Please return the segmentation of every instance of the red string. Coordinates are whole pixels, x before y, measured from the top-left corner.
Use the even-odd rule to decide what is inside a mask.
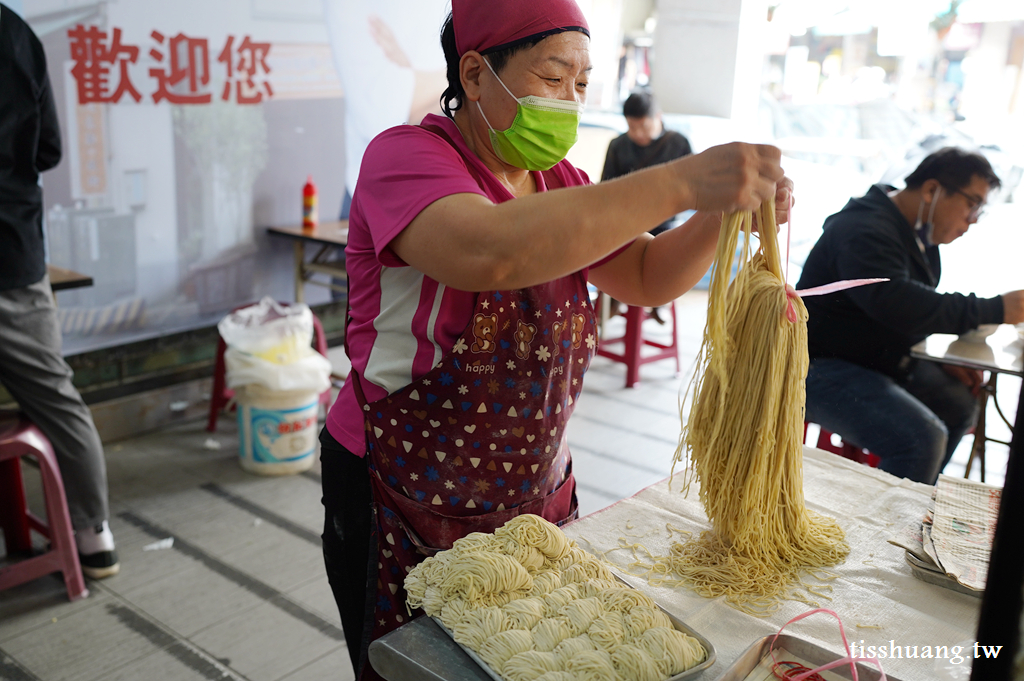
[[[812,670],[799,663],[791,661],[778,661],[773,664],[772,671],[776,678],[782,681],[790,681],[795,678],[799,674],[806,672],[811,672]],[[808,681],[827,681],[819,674],[813,673],[808,676],[802,677]],[[780,667],[788,667],[780,673]]]

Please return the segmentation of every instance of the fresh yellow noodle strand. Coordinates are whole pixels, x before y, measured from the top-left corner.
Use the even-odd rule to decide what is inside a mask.
[[[440,614],[442,609],[445,604],[445,599],[439,587],[431,586],[426,587],[422,601],[422,606],[425,611],[429,613]]]
[[[646,651],[655,662],[663,676],[669,676],[674,675],[699,664],[706,658],[706,651],[697,640],[673,628],[667,627],[657,627],[646,630],[637,640],[636,645]]]
[[[554,525],[533,514],[523,514],[512,519],[494,532],[494,537],[498,539],[511,539],[517,543],[537,549],[546,557],[551,560],[557,561],[568,555],[570,548],[570,543],[564,534]]]
[[[488,666],[506,681],[601,681],[666,678],[661,669],[698,665],[706,653],[701,645],[677,631],[678,638],[661,637],[653,648],[642,639],[646,631],[672,626],[672,622],[647,596],[616,581],[602,562],[564,537],[560,529],[537,516],[520,516],[491,535],[475,533],[455,542],[451,549],[439,553],[412,569],[407,577],[408,606],[420,608],[443,623],[457,642],[475,651]]]
[[[610,654],[603,650],[586,650],[578,653],[566,662],[566,671],[572,672],[578,681],[616,681],[616,674]]]
[[[623,620],[627,640],[632,640],[641,636],[646,631],[653,628],[672,628],[672,623],[668,616],[655,606],[638,605],[624,615]]]
[[[507,616],[499,607],[484,607],[467,612],[463,619],[451,630],[454,638],[457,642],[467,646],[477,651],[485,640],[501,632],[509,630],[511,624]]]
[[[529,595],[534,596],[544,596],[561,587],[562,583],[560,573],[554,570],[549,570],[539,573],[533,576],[534,583]]]
[[[584,635],[565,639],[555,647],[554,651],[556,655],[561,661],[563,665],[568,669],[568,660],[580,653],[586,651],[596,651],[597,647],[587,635]]]
[[[556,561],[554,567],[560,570],[564,570],[575,564],[583,561],[589,558],[591,556],[585,551],[577,546],[571,546],[568,551],[567,555]]]
[[[463,620],[469,608],[466,601],[461,598],[455,598],[445,603],[441,608],[440,617],[443,624],[450,630],[454,630],[455,626]]]
[[[762,204],[758,217],[763,237],[759,251],[749,260],[752,213],[734,213],[723,218],[711,279],[707,322],[695,376],[687,391],[693,402],[689,418],[684,423],[674,462],[689,458],[685,487],[694,476],[700,481],[700,497],[713,529],[671,548],[670,556],[658,558],[656,572],[678,574],[689,587],[707,598],[722,596],[739,609],[760,615],[773,613],[783,599],[794,597],[801,571],[840,563],[850,551],[837,521],[808,510],[804,504],[802,452],[804,382],[808,365],[806,321],[807,311],[800,299],[787,297],[775,233],[774,200]],[[728,281],[740,233],[744,238],[738,271],[731,286]],[[786,318],[790,301],[797,316],[796,324]]]
[[[661,681],[663,677],[654,660],[644,649],[628,644],[623,644],[617,648],[611,654],[613,665],[620,679],[624,681]]]
[[[545,603],[543,599],[538,597],[528,597],[512,601],[502,608],[512,623],[512,628],[519,629],[531,629],[544,617]]]
[[[545,596],[545,616],[550,617],[558,615],[562,607],[573,601],[580,597],[579,590],[576,584],[568,584],[553,591]]]
[[[544,617],[532,628],[532,633],[536,650],[550,652],[559,648],[564,641],[571,640],[571,634],[567,620],[563,617]]]
[[[461,596],[471,601],[479,599],[487,595],[523,589],[528,591],[532,586],[532,578],[521,564],[507,555],[482,551],[457,556],[448,567],[447,574],[440,584],[440,589],[445,599]]]
[[[595,597],[599,595],[604,591],[608,589],[617,589],[623,587],[622,583],[611,577],[607,579],[592,579],[582,582],[576,584],[580,598],[586,598]]]
[[[587,631],[588,635],[598,648],[610,653],[623,643],[625,638],[625,631],[622,614],[616,612],[605,611],[592,622]]]
[[[486,639],[479,647],[479,655],[492,669],[500,671],[508,660],[515,655],[533,649],[533,641],[531,632],[518,629],[514,629],[495,634]]]
[[[505,554],[510,556],[526,568],[528,572],[533,573],[545,566],[545,557],[543,553],[534,547],[520,543],[512,537],[508,537],[503,540],[498,540],[497,545]]]
[[[597,598],[586,598],[572,601],[561,609],[559,614],[566,619],[572,636],[577,636],[587,631],[594,620],[604,613],[604,608],[601,601]]]
[[[542,674],[554,671],[563,671],[562,667],[553,653],[532,650],[514,655],[506,662],[501,671],[501,675],[509,681],[532,681]]]
[[[640,606],[655,607],[654,601],[648,596],[637,590],[623,586],[616,588],[606,589],[601,592],[598,597],[606,609],[618,611],[624,613],[628,613],[635,607]]]
[[[577,677],[571,673],[566,671],[553,671],[551,672],[547,672],[536,678],[536,681],[577,681]]]
[[[456,540],[453,544],[453,550],[458,553],[462,554],[480,550],[490,550],[499,544],[494,534],[478,532],[474,532]]]

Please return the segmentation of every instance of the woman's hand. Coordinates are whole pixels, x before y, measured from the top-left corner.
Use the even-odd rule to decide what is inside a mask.
[[[710,148],[700,154],[688,156],[674,162],[686,195],[686,208],[714,212],[732,212],[742,210],[754,210],[769,198],[776,195],[778,184],[784,180],[784,173],[780,165],[781,151],[774,146],[739,143],[731,143]]]
[[[793,181],[789,178],[784,176],[777,186],[775,197],[775,208],[776,232],[780,231],[782,225],[789,221],[789,212],[791,205],[791,200],[795,205],[795,200],[793,197]],[[755,209],[753,213],[753,233],[759,233],[759,224],[758,213]]]
[[[784,176],[777,186],[775,197],[775,213],[777,226],[789,222],[791,205],[795,205],[794,184],[792,180],[788,177]]]

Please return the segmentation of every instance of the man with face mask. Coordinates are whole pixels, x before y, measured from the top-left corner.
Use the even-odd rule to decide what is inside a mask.
[[[888,278],[888,282],[804,300],[809,312],[808,343],[811,362],[807,379],[806,418],[881,457],[880,468],[896,475],[932,485],[964,435],[973,425],[977,416],[976,392],[981,382],[981,373],[959,367],[911,360],[909,348],[932,333],[962,334],[982,324],[1024,322],[1024,291],[1014,291],[992,298],[980,298],[972,294],[940,294],[935,290],[941,273],[939,245],[948,244],[966,233],[983,211],[989,192],[1001,184],[985,157],[955,148],[946,148],[929,155],[907,178],[904,190],[878,184],[825,221],[823,233],[808,256],[798,290],[845,279]]]

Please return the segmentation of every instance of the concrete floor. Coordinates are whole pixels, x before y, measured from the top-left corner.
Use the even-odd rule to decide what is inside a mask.
[[[324,572],[319,537],[322,527],[319,467],[299,475],[270,478],[249,475],[238,466],[234,418],[225,415],[213,437],[197,421],[107,446],[113,530],[122,562],[121,574],[103,581],[89,581],[90,598],[69,604],[60,578],[52,576],[0,593],[0,680],[35,681],[246,679],[253,681],[304,681],[353,678],[338,615]],[[678,301],[683,377],[677,376],[672,361],[655,362],[640,369],[642,381],[636,389],[624,389],[624,367],[601,357],[594,360],[568,433],[574,455],[581,514],[592,513],[667,476],[680,429],[679,392],[699,347],[707,295],[694,291]],[[1000,485],[1007,448],[989,446],[989,481]],[[1019,381],[1002,381],[1002,407],[1014,414]],[[971,438],[966,438],[946,473],[961,475]],[[667,330],[648,321],[650,336],[667,335]],[[171,548],[153,548],[157,541],[174,538]]]

